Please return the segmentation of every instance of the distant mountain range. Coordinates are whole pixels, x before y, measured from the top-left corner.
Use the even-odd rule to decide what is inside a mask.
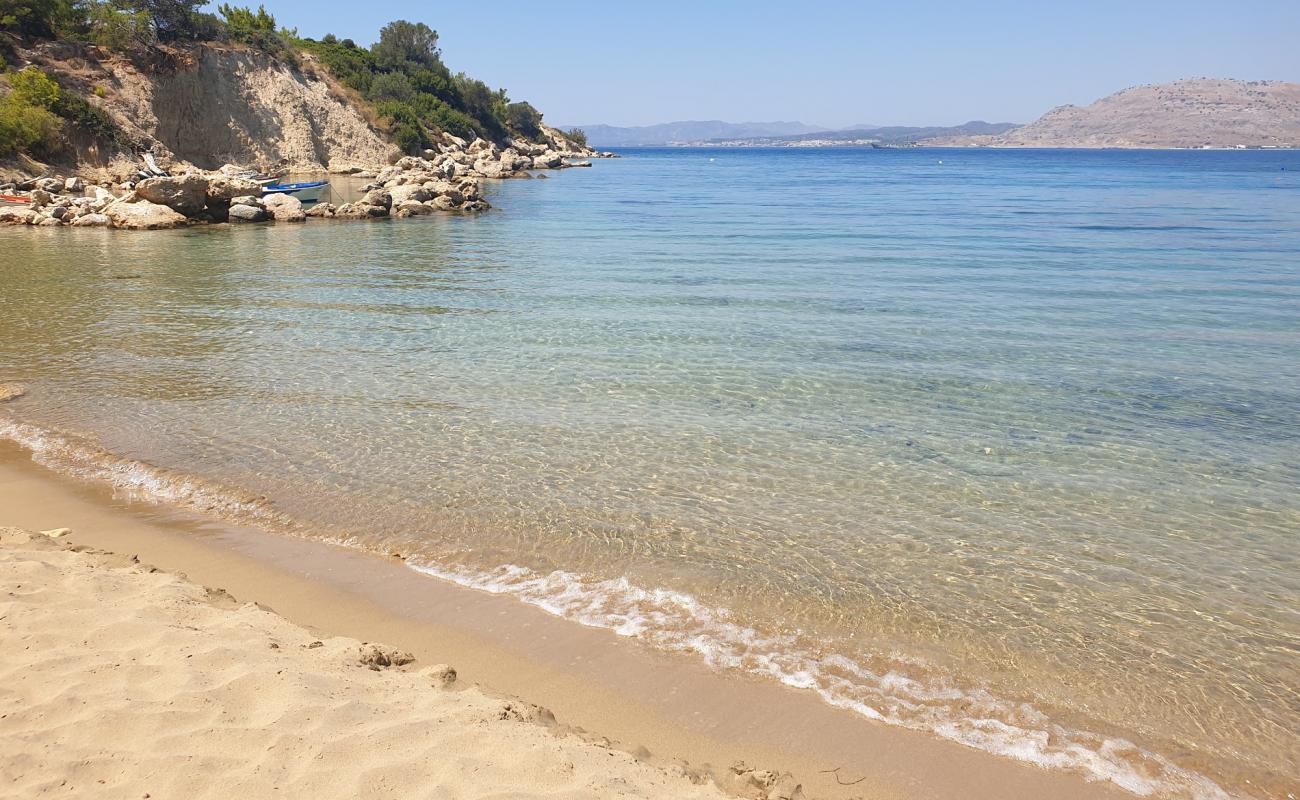
[[[712,140],[704,143],[719,146],[788,146],[792,147],[839,146],[910,146],[936,137],[981,136],[994,136],[1012,131],[1018,126],[1013,123],[990,123],[982,121],[971,121],[958,126],[901,126],[861,127],[850,129],[770,137],[750,137]]]
[[[620,127],[598,124],[559,127],[564,130],[577,126],[586,132],[589,145],[593,147],[624,147],[669,145],[728,138],[767,137],[813,133],[828,130],[822,127],[805,124],[801,122],[761,122],[731,123],[713,120],[709,121],[683,121],[636,127]]]
[[[1128,88],[1083,107],[1068,105],[1055,108],[1032,123],[997,136],[949,136],[926,144],[947,145],[978,145],[1000,147],[1097,148],[1300,147],[1300,83],[1201,78]]]
[[[746,123],[680,122],[631,128],[596,125],[582,126],[592,147],[618,147],[668,145],[721,146],[971,146],[1065,148],[1097,148],[1300,147],[1300,83],[1199,78],[1128,88],[1083,107],[1068,105],[1057,107],[1028,125],[971,121],[962,125],[921,127],[860,125],[836,130],[795,122]]]

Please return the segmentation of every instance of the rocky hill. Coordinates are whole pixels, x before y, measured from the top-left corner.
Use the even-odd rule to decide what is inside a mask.
[[[982,145],[1004,147],[1081,148],[1188,148],[1211,147],[1300,147],[1300,83],[1202,78],[1128,88],[1083,107],[1064,105],[1050,111],[1034,122],[998,136],[948,137],[924,142],[931,145]]]

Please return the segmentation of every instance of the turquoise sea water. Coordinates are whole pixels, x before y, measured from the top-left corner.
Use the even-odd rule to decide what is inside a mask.
[[[148,498],[197,506],[292,533],[404,553],[417,568],[733,669],[760,672],[863,714],[1165,798],[1286,797],[1300,780],[1300,152],[644,150],[545,180],[499,182],[488,193],[497,210],[482,216],[154,233],[0,228],[0,379],[26,383],[29,395],[0,409],[0,434],[32,446],[39,460]]]

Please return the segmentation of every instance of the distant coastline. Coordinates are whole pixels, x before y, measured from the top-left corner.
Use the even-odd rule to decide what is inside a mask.
[[[815,129],[774,132],[759,129],[713,136],[723,123],[684,123],[636,128],[589,127],[589,142],[596,147],[660,146],[675,147],[863,147],[878,148],[921,147],[988,147],[1010,149],[1286,150],[1300,148],[1300,83],[1201,78],[1127,88],[1086,106],[1060,105],[1029,124],[992,123],[976,120],[953,126],[855,126],[832,131],[796,123],[764,123],[768,127],[795,125]],[[748,123],[736,128],[758,128],[760,124]]]

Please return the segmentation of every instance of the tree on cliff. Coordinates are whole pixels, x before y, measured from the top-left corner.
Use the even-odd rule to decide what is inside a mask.
[[[159,41],[169,41],[198,38],[197,9],[203,5],[206,0],[129,0],[125,4],[129,9],[146,13],[153,22],[154,29]]]
[[[380,40],[371,47],[377,66],[384,69],[407,71],[411,64],[427,67],[441,66],[440,52],[437,46],[439,34],[423,23],[412,23],[403,19],[386,24],[380,31]]]

